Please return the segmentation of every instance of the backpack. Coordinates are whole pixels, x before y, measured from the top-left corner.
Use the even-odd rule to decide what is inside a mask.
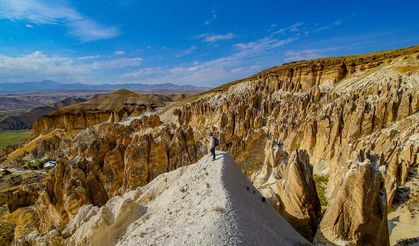
[[[214,142],[215,146],[218,146],[220,142],[219,139],[214,137]]]

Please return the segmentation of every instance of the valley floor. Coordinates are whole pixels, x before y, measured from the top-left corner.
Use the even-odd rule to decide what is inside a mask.
[[[26,129],[24,130],[16,130],[4,131],[0,131],[0,150],[4,148],[9,145],[12,145],[17,144],[29,138],[31,134],[31,130],[30,129]]]

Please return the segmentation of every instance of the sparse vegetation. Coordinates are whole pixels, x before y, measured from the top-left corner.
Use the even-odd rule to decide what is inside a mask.
[[[0,149],[2,149],[9,145],[17,144],[22,142],[26,140],[30,137],[31,133],[31,130],[26,129],[24,130],[16,130],[4,131],[0,131]]]
[[[28,162],[26,167],[28,168],[26,169],[36,170],[40,170],[44,168],[44,164],[49,160],[45,159],[43,160],[36,160],[33,162]]]
[[[328,201],[326,197],[326,189],[328,181],[328,176],[314,175],[314,179],[316,186],[316,190],[317,190],[321,205],[322,209],[322,213],[325,210],[328,204]]]
[[[412,72],[418,72],[419,70],[419,66],[415,66],[410,65],[406,66],[401,66],[394,68],[397,72],[403,73]]]

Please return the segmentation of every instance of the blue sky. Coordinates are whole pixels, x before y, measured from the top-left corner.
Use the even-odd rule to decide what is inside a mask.
[[[182,0],[173,1],[153,0],[91,0],[87,1],[63,0],[0,0],[0,82],[23,82],[49,79],[64,83],[79,82],[92,84],[137,82],[154,84],[167,82],[203,86],[214,86],[255,73],[267,68],[291,61],[321,57],[353,54],[411,46],[419,44],[419,0],[348,1],[326,0],[296,0],[292,1],[270,0],[212,1]]]

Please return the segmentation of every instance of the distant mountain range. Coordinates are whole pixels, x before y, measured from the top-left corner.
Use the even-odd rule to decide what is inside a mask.
[[[104,84],[94,85],[78,83],[74,83],[64,84],[49,80],[43,80],[45,81],[33,82],[11,83],[0,83],[0,92],[26,92],[49,91],[110,91],[117,90],[123,88],[140,92],[192,92],[205,91],[211,89],[208,87],[199,87],[191,85],[176,85],[171,83],[153,84],[130,83],[122,84]]]
[[[14,130],[31,128],[34,121],[40,117],[46,114],[54,111],[60,108],[74,104],[76,104],[87,101],[83,98],[79,98],[69,97],[65,99],[52,105],[46,106],[35,107],[29,110],[18,115],[9,116],[4,119],[0,121],[0,130]]]

